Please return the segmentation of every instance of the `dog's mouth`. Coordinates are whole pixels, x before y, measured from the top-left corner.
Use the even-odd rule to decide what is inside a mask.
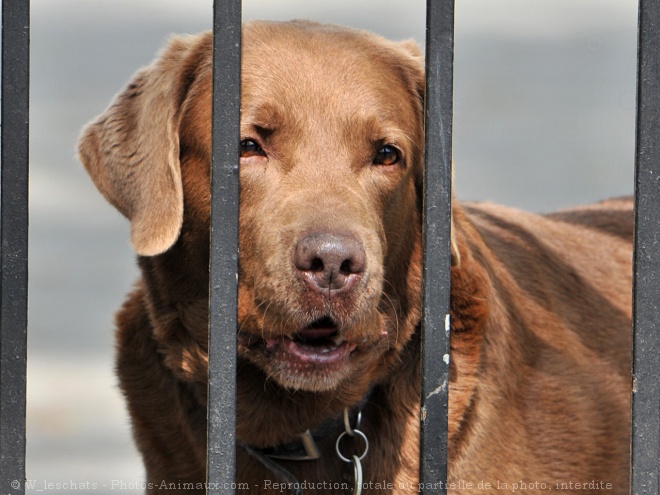
[[[325,316],[306,324],[294,332],[277,335],[259,334],[253,331],[241,330],[237,335],[239,355],[261,368],[267,376],[286,388],[319,392],[334,390],[345,380],[360,370],[388,348],[388,334],[385,328],[380,328],[377,336],[372,332],[366,333],[364,329],[352,327],[347,328],[329,316]]]
[[[239,343],[252,350],[256,351],[260,350],[270,358],[298,367],[312,366],[314,367],[336,365],[348,357],[359,345],[355,342],[350,342],[342,336],[338,326],[331,318],[325,317],[313,322],[306,327],[293,334],[279,337],[263,338],[253,335],[239,334]]]
[[[314,322],[309,326],[290,336],[282,339],[266,339],[266,348],[280,357],[287,358],[292,358],[301,363],[318,364],[331,364],[345,357],[356,348],[357,344],[346,341],[341,335],[335,323],[327,317]]]

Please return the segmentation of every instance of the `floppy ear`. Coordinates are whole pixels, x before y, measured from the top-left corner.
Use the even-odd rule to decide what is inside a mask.
[[[106,111],[84,129],[78,143],[78,156],[97,187],[109,202],[131,221],[131,243],[138,254],[148,256],[159,254],[170,248],[178,238],[183,219],[183,197],[179,153],[179,125],[181,118],[181,107],[189,84],[183,74],[183,61],[193,45],[192,38],[175,38],[154,63],[138,72],[127,86],[115,99]]]
[[[403,49],[415,62],[417,69],[413,71],[414,75],[413,79],[416,89],[416,94],[419,98],[420,104],[420,117],[423,126],[425,103],[425,86],[424,59],[423,54],[418,44],[412,40],[407,40],[399,43],[399,47]],[[420,211],[420,218],[422,218],[424,170],[424,165],[421,159],[419,165],[416,169],[415,176],[415,185],[417,193],[418,203],[418,207]],[[460,252],[457,245],[454,217],[452,213],[450,231],[451,229],[451,240],[450,240],[452,259],[452,266],[460,266]],[[424,143],[420,143],[420,156],[423,156],[423,149]],[[453,203],[453,176],[452,172],[452,205]]]

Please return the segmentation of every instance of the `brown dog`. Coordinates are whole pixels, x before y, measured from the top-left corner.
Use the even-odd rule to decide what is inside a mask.
[[[418,490],[420,262],[424,74],[421,55],[412,43],[393,43],[368,33],[305,22],[259,23],[246,24],[243,36],[239,322],[237,333],[239,358],[237,420],[239,488],[255,493],[289,493],[299,488],[308,493],[351,493],[354,470],[337,456],[334,445],[344,428],[341,418],[344,409],[353,427],[361,410],[361,427],[371,446],[363,461],[364,493],[414,493]],[[488,204],[454,204],[453,217],[449,447],[449,491],[457,493],[546,492],[627,494],[628,470],[632,206],[630,200],[614,200],[542,217]],[[211,34],[174,39],[154,63],[140,72],[103,115],[86,128],[79,143],[81,160],[104,196],[131,221],[131,236],[143,275],[117,317],[117,369],[132,419],[135,438],[146,465],[149,493],[201,493],[205,479],[211,93]],[[308,429],[321,454],[319,460],[282,460],[305,445],[298,439]],[[344,439],[341,448],[347,456],[352,442]],[[358,455],[365,449],[358,439],[354,447]]]

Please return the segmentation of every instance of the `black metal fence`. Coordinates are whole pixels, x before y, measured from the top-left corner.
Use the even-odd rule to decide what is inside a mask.
[[[631,471],[632,475],[632,494],[660,494],[659,468],[660,436],[660,0],[640,0],[639,9],[638,79],[635,195],[636,199],[633,305],[632,427]]]
[[[25,419],[27,328],[27,291],[28,281],[27,260],[28,238],[28,165],[29,53],[29,1],[2,1],[2,96],[0,196],[0,425],[0,493],[23,493],[23,482],[16,485],[16,481],[25,479]]]
[[[0,289],[0,494],[24,495],[25,463],[25,423],[27,292],[29,28],[29,0],[3,0],[2,5],[2,129]],[[214,117],[212,181],[211,270],[209,353],[208,472],[209,494],[230,493],[235,471],[234,444],[235,362],[236,345],[233,333],[213,330],[236,326],[237,281],[238,155],[239,132],[241,0],[216,0],[214,16]],[[634,352],[632,374],[632,493],[636,495],[660,495],[659,481],[660,421],[660,0],[640,0],[637,144],[636,157],[636,221],[634,275]],[[449,354],[449,299],[453,48],[454,0],[427,0],[427,42],[426,157],[427,163],[424,196],[424,301],[434,300],[437,304],[424,304],[423,319],[422,415],[427,419],[421,422],[420,482],[446,480],[447,404],[448,363],[427,358]]]

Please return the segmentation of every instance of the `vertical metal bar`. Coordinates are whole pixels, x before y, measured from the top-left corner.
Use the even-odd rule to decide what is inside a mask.
[[[639,0],[637,125],[636,148],[636,198],[633,311],[634,326],[633,355],[631,481],[631,493],[638,495],[660,494],[660,308],[660,0]]]
[[[3,0],[2,5],[2,94],[0,201],[0,387],[0,493],[25,494],[25,421],[27,306],[28,197],[29,89],[29,0]]]
[[[424,198],[424,255],[423,288],[422,344],[420,481],[424,488],[423,493],[446,493],[447,465],[447,425],[449,361],[449,319],[451,254],[450,249],[453,83],[454,25],[454,0],[427,0],[426,62],[426,132]],[[434,488],[427,488],[430,483]]]
[[[236,331],[237,295],[239,184],[238,169],[239,157],[241,6],[241,0],[215,0],[214,5],[214,38],[212,165],[211,235],[210,284],[208,424],[207,494],[232,494],[235,476]]]

